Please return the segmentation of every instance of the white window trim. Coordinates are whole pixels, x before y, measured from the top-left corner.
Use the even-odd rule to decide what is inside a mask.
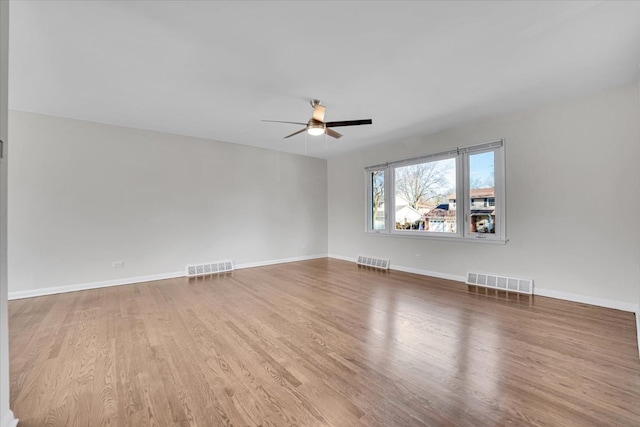
[[[441,160],[454,159],[456,164],[456,179],[459,180],[458,176],[460,168],[460,162],[459,157],[455,151],[442,153],[410,159],[404,161],[391,163],[388,169],[390,192],[390,212],[395,213],[396,209],[395,202],[395,168],[428,162],[432,162]],[[394,215],[389,215],[389,233],[401,236],[407,236],[409,235],[423,237],[441,237],[446,236],[450,238],[458,238],[462,237],[460,233],[459,221],[456,225],[457,233],[448,233],[413,230],[395,230],[395,220]],[[460,197],[459,189],[456,187],[456,197]]]
[[[365,177],[365,188],[367,189],[365,197],[365,202],[367,207],[366,212],[365,233],[380,234],[388,233],[389,227],[389,215],[386,214],[386,202],[385,205],[384,230],[377,230],[373,228],[372,205],[373,205],[372,194],[373,192],[371,174],[377,171],[383,171],[385,176],[384,185],[385,202],[389,189],[389,183],[387,178],[388,174],[388,167],[385,165],[378,165],[378,167],[370,167],[366,168]]]
[[[505,141],[501,139],[495,141],[463,147],[459,147],[455,149],[376,165],[365,168],[366,192],[366,214],[365,233],[373,235],[428,239],[448,241],[459,241],[479,243],[505,244],[508,240],[506,236],[506,209]],[[395,230],[395,168],[430,161],[444,160],[448,158],[456,158],[456,208],[459,212],[456,219],[456,233],[447,233],[412,230]],[[497,227],[495,234],[478,233],[469,231],[469,221],[471,209],[470,202],[470,186],[469,155],[495,151],[494,174],[495,184],[494,189]],[[385,209],[384,230],[374,230],[372,218],[372,191],[371,174],[375,171],[384,171],[384,203]]]
[[[506,205],[505,200],[505,182],[504,141],[499,141],[503,143],[499,146],[487,144],[474,147],[462,153],[463,169],[463,182],[466,184],[470,183],[470,178],[469,155],[477,154],[494,151],[495,155],[494,166],[494,178],[495,184],[494,188],[495,212],[496,222],[498,225],[495,234],[488,234],[471,232],[469,221],[471,215],[470,196],[470,186],[465,184],[463,198],[463,213],[462,218],[458,218],[463,222],[464,237],[469,239],[492,240],[505,241],[506,232],[505,209]]]

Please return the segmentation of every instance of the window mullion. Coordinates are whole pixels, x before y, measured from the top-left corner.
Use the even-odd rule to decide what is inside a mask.
[[[395,186],[394,167],[388,166],[385,170],[385,205],[390,207],[387,212],[385,209],[385,229],[387,233],[391,233],[393,231],[392,227],[395,223]]]
[[[497,236],[499,232],[499,238],[506,238],[506,214],[505,216],[506,202],[505,164],[504,153],[504,144],[501,149],[495,150],[495,158],[496,158],[494,171],[495,177],[495,189],[496,195],[495,199],[496,221],[498,221],[499,228],[495,231]]]
[[[458,175],[458,201],[457,206],[459,214],[459,236],[464,237],[468,236],[468,231],[470,216],[470,206],[469,202],[470,198],[469,186],[470,178],[468,156],[469,155],[465,153],[459,155],[458,159],[460,163],[460,172]]]

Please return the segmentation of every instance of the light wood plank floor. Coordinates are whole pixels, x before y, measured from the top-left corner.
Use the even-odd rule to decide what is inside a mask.
[[[345,426],[368,425],[382,426],[445,425],[474,426],[519,425],[577,426],[640,425],[640,367],[633,314],[539,297],[509,297],[471,288],[458,283],[399,272],[382,272],[330,258],[244,270],[203,279],[177,279],[10,301],[11,405],[23,427],[67,426]]]

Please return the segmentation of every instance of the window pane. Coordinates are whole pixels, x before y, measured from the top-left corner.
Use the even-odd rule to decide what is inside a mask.
[[[371,198],[372,203],[371,212],[372,223],[371,226],[373,230],[385,230],[384,197],[384,171],[375,171],[371,173],[371,187],[372,191]]]
[[[456,233],[456,208],[455,204],[456,192],[456,160],[452,158],[395,168],[395,230],[414,230],[447,233]]]
[[[475,233],[490,233],[495,234],[496,227],[495,220],[495,155],[494,151],[484,153],[469,155],[470,175],[470,212],[469,231]]]

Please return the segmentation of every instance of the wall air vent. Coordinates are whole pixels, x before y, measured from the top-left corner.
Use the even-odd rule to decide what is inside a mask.
[[[468,272],[467,277],[466,284],[511,292],[533,294],[533,279],[516,278],[489,274]]]
[[[194,265],[190,265],[186,267],[186,273],[187,277],[193,277],[198,276],[215,274],[225,272],[233,271],[233,265],[232,261],[223,261],[221,262],[217,262],[202,264]]]
[[[390,260],[386,259],[382,259],[364,256],[358,256],[357,263],[359,265],[367,266],[385,270],[389,269]]]

